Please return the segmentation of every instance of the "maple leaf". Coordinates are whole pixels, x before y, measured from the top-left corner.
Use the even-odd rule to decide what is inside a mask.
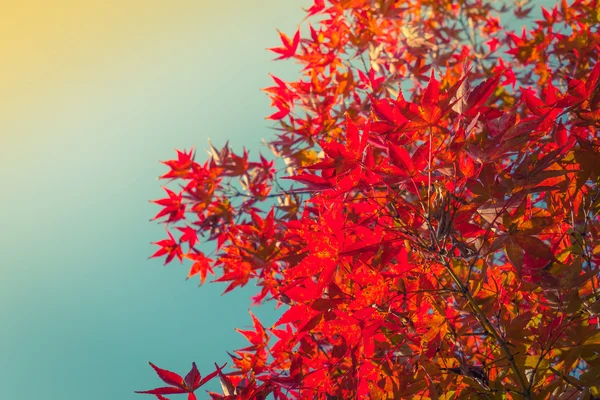
[[[159,399],[166,394],[181,394],[188,393],[188,400],[196,400],[197,398],[194,391],[205,384],[219,374],[226,364],[221,367],[217,367],[217,370],[202,379],[195,363],[192,363],[192,367],[184,379],[179,375],[171,371],[160,368],[150,362],[150,365],[155,371],[161,380],[170,386],[162,387],[144,391],[137,391],[134,393],[156,395]]]
[[[359,69],[358,72],[359,78],[365,87],[370,87],[373,91],[377,91],[381,86],[386,77],[381,76],[376,78],[376,72],[372,67],[366,74]]]
[[[182,151],[176,149],[177,155],[177,160],[160,161],[164,164],[170,167],[171,169],[169,172],[159,177],[159,179],[172,178],[178,178],[187,176],[189,174],[189,170],[192,166],[194,161],[195,153],[192,147],[189,152],[186,152],[185,149]]]
[[[152,220],[155,220],[164,216],[167,215],[169,216],[166,222],[174,222],[184,218],[185,211],[186,209],[186,205],[182,203],[183,195],[182,193],[176,194],[168,188],[164,187],[163,188],[167,193],[169,197],[164,199],[155,200],[151,201],[164,207]]]
[[[198,241],[197,230],[188,226],[184,226],[186,227],[177,227],[177,229],[181,231],[183,233],[180,238],[180,242],[182,243],[187,241],[191,249]]]
[[[199,252],[185,254],[185,257],[195,262],[192,266],[186,279],[188,279],[198,274],[200,277],[201,284],[204,284],[208,273],[215,275],[211,266],[212,260],[203,254],[205,253]]]
[[[237,329],[238,332],[245,336],[247,340],[251,343],[253,347],[262,346],[266,345],[268,340],[268,336],[265,331],[264,328],[256,316],[251,312],[250,312],[253,322],[255,331]]]
[[[497,72],[491,79],[487,79],[482,82],[471,91],[468,97],[467,102],[466,109],[469,116],[474,117],[477,113],[482,111],[480,108],[488,99],[494,91],[495,91],[504,72],[503,70]]]
[[[266,118],[266,119],[273,120],[280,120],[286,117],[290,113],[290,109],[288,105],[282,101],[280,100],[274,100],[273,105],[279,110],[267,117]]]
[[[183,253],[179,244],[174,238],[170,232],[167,231],[169,238],[156,242],[151,243],[162,247],[149,258],[159,257],[166,254],[167,256],[164,265],[170,263],[176,256],[181,262],[183,258]]]
[[[307,17],[304,18],[306,18],[310,17],[324,10],[325,6],[325,0],[314,0],[314,4],[309,8],[305,10],[307,13]]]
[[[300,33],[298,29],[292,40],[286,35],[280,31],[278,31],[281,40],[284,46],[267,49],[281,55],[275,60],[279,60],[293,57],[297,50],[300,40]]]

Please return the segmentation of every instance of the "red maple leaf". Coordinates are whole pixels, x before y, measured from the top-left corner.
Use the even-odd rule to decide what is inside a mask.
[[[170,160],[160,162],[170,167],[171,171],[161,176],[159,179],[184,177],[188,174],[190,169],[193,164],[195,155],[192,147],[189,152],[184,151],[186,150],[181,151],[176,149],[177,155],[177,160]]]
[[[279,60],[293,57],[297,50],[300,40],[300,33],[298,29],[292,40],[286,35],[278,30],[280,37],[284,47],[278,47],[267,49],[281,55],[276,59]]]
[[[176,256],[181,262],[183,257],[183,253],[179,244],[174,238],[170,232],[167,232],[170,239],[166,239],[156,242],[151,243],[162,247],[149,258],[159,257],[166,254],[167,256],[164,265],[170,263]]]
[[[186,205],[182,203],[183,195],[182,193],[176,194],[168,188],[164,187],[163,188],[167,193],[169,197],[163,199],[155,200],[151,201],[164,207],[152,220],[155,220],[167,215],[168,215],[167,223],[174,222],[184,218],[185,211],[186,209]]]
[[[205,384],[219,374],[226,364],[221,367],[217,367],[217,370],[202,379],[195,363],[192,363],[192,368],[184,378],[174,372],[160,368],[150,362],[150,366],[155,370],[160,379],[169,385],[168,387],[161,387],[145,391],[135,391],[135,393],[142,394],[149,394],[156,395],[160,400],[165,398],[161,395],[170,394],[179,394],[188,393],[188,400],[196,400],[197,398],[194,391]]]
[[[180,243],[187,242],[189,243],[190,248],[194,247],[194,246],[197,242],[198,241],[197,230],[188,226],[184,226],[186,227],[177,227],[177,229],[181,231],[183,233],[181,237],[180,238]]]
[[[208,273],[215,275],[211,266],[212,260],[204,255],[201,251],[196,253],[190,253],[184,256],[194,262],[191,268],[188,275],[187,279],[188,279],[195,275],[200,275],[201,285],[205,282]]]

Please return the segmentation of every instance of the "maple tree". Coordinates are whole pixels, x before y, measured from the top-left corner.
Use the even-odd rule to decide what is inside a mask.
[[[219,150],[211,144],[209,160],[199,163],[193,151],[177,151],[177,159],[163,162],[170,168],[161,178],[179,183],[178,192],[165,188],[168,197],[154,202],[163,208],[154,218],[166,222],[169,232],[153,256],[192,260],[188,277],[199,276],[201,284],[218,270],[215,281],[228,283],[225,293],[252,282],[259,288],[252,304],[274,301],[283,309],[280,319],[268,329],[252,314],[253,330],[240,330],[250,344],[231,355],[234,371],[224,374],[221,366],[202,380],[194,364],[186,379],[150,364],[170,387],[141,392],[163,399],[165,394],[187,393],[190,400],[201,385],[218,376],[223,393],[208,393],[214,399],[398,399],[415,397],[425,399],[488,398],[497,399],[600,398],[600,217],[600,62],[600,3],[596,0],[563,0],[551,8],[541,8],[541,17],[517,34],[505,22],[510,19],[529,21],[536,4],[477,0],[317,0],[307,9],[306,36],[298,29],[291,38],[280,32],[281,46],[270,49],[281,59],[292,59],[304,66],[298,80],[290,83],[273,76],[274,86],[265,89],[276,111],[267,118],[277,123],[278,135],[267,144],[274,156],[252,160],[246,150],[236,154],[227,144]],[[215,242],[213,252],[199,250],[199,243]],[[276,160],[286,164],[277,171]]]

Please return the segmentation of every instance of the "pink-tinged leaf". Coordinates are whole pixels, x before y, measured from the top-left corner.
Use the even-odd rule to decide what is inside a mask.
[[[400,146],[398,146],[390,142],[388,146],[390,155],[390,160],[393,164],[399,168],[404,169],[409,174],[413,173],[414,167],[413,162],[407,150]]]

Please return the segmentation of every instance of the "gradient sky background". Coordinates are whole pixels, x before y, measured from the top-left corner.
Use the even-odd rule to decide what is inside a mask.
[[[14,400],[49,399],[144,399],[152,396],[134,395],[133,391],[153,388],[162,384],[147,362],[185,374],[195,360],[203,375],[214,370],[213,362],[231,361],[225,352],[245,345],[245,340],[233,328],[252,326],[248,311],[251,288],[220,296],[226,285],[209,283],[198,290],[196,278],[185,282],[189,265],[175,262],[163,269],[161,260],[146,260],[157,248],[149,243],[166,237],[163,227],[147,221],[161,209],[147,201],[165,196],[156,177],[169,170],[157,161],[174,158],[174,149],[196,147],[201,161],[209,136],[217,146],[230,139],[236,151],[246,144],[256,155],[262,137],[273,135],[264,117],[270,114],[269,99],[259,89],[271,85],[268,71],[290,80],[297,77],[297,67],[292,62],[270,62],[275,56],[264,48],[279,45],[277,31],[294,32],[309,1],[264,0],[253,2],[102,0],[3,0],[0,21],[0,156],[2,228],[0,235],[0,398]],[[268,326],[276,320],[274,311],[255,310]]]
[[[268,98],[258,90],[271,84],[268,71],[290,81],[297,77],[297,68],[290,62],[270,62],[274,55],[264,49],[279,44],[275,28],[292,34],[305,14],[300,9],[309,5],[309,0],[268,0],[224,3],[195,0],[145,1],[135,0],[4,0],[0,20],[0,170],[3,186],[0,203],[3,216],[0,243],[0,397],[13,400],[48,399],[144,399],[132,391],[154,388],[161,383],[146,361],[184,374],[195,360],[203,375],[213,370],[213,363],[230,361],[225,351],[245,345],[244,339],[233,328],[251,326],[247,311],[252,287],[220,297],[225,285],[211,284],[198,289],[196,280],[184,281],[189,265],[181,266],[176,262],[163,269],[161,260],[146,260],[156,248],[148,243],[165,237],[163,227],[147,221],[160,209],[146,200],[164,197],[156,177],[168,170],[157,161],[174,157],[174,148],[196,147],[200,159],[210,137],[217,146],[230,139],[236,151],[244,145],[257,152],[262,137],[272,136]],[[268,327],[276,320],[276,313],[266,308],[254,310]],[[217,391],[218,382],[207,387]]]

